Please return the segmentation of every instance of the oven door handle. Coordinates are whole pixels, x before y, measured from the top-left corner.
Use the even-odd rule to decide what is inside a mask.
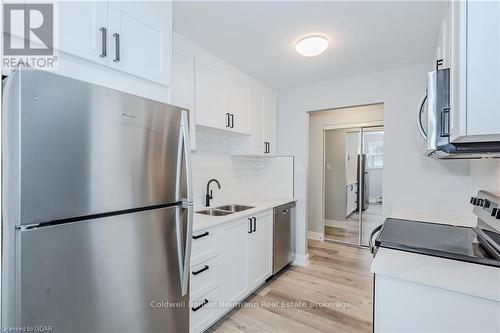
[[[373,230],[370,235],[369,240],[369,248],[371,253],[373,254],[375,249],[373,243],[373,239],[376,233],[382,228],[383,224],[380,224],[380,225],[373,229]]]

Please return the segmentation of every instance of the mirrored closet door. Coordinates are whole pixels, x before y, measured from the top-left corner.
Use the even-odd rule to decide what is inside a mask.
[[[382,191],[383,163],[383,127],[361,127],[357,128],[345,128],[328,130],[324,130],[324,155],[323,178],[324,235],[324,239],[355,245],[368,245],[369,234],[375,227],[383,222],[382,207],[383,202]]]

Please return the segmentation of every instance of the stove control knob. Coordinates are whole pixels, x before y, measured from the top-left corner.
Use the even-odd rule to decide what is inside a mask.
[[[485,199],[484,198],[484,203],[483,207],[485,208],[489,208],[491,204],[491,202],[489,200]]]
[[[475,197],[471,197],[470,202],[470,204],[474,204],[474,203],[477,198]]]
[[[493,208],[491,214],[492,217],[496,217],[496,216],[499,211],[499,209],[497,208]]]

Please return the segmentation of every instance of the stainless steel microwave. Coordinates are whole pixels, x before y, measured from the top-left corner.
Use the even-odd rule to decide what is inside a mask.
[[[446,68],[433,71],[428,73],[427,84],[427,92],[422,98],[419,104],[417,120],[417,126],[423,141],[425,155],[435,158],[450,159],[468,159],[500,157],[500,142],[473,142],[455,143],[450,140],[450,123],[453,110],[450,109],[450,69]]]

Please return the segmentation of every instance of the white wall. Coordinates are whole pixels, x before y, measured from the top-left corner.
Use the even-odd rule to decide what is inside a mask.
[[[481,189],[492,191],[500,193],[500,160],[473,160],[469,163],[471,163],[472,193],[476,192]]]
[[[475,178],[470,176],[470,165],[468,161],[452,161],[438,160],[422,157],[415,122],[417,104],[426,87],[426,73],[431,66],[427,64],[413,66],[309,85],[280,92],[279,97],[278,124],[278,154],[296,155],[295,184],[295,195],[298,200],[297,209],[297,253],[305,256],[307,243],[306,237],[308,228],[306,200],[308,187],[307,180],[308,148],[308,111],[377,103],[384,103],[384,128],[385,132],[384,149],[384,177],[383,184],[385,215],[389,214],[392,209],[403,209],[417,211],[442,212],[452,211],[457,214],[470,214],[470,208],[467,203],[473,190],[472,181]],[[498,165],[493,166],[498,175]]]

